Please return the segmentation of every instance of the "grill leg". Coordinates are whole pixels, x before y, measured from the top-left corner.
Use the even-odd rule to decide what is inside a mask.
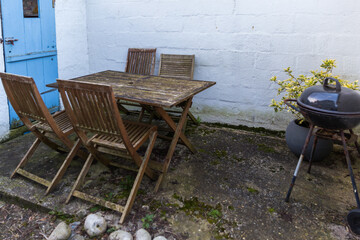
[[[310,173],[312,165],[314,155],[318,139],[318,137],[319,136],[315,135],[313,144],[311,153],[309,161],[309,166],[307,172]]]
[[[360,147],[356,139],[355,144],[355,145],[359,154],[360,154]],[[351,129],[349,129],[350,133],[353,134],[354,134],[353,130]]]
[[[312,136],[313,128],[314,130],[314,125],[311,125],[306,139],[300,156],[298,162],[297,166],[294,173],[290,186],[285,199],[285,202],[289,202],[289,199],[294,185],[296,180],[297,175],[304,157],[304,155],[311,137]]]
[[[353,188],[353,190],[355,197],[358,209],[359,207],[360,209],[360,202],[356,185],[355,179],[353,174],[352,165],[351,167],[351,162],[348,150],[347,151],[347,147],[343,130],[340,131],[343,145],[344,151],[346,158],[347,163],[349,172],[350,174],[351,179]]]

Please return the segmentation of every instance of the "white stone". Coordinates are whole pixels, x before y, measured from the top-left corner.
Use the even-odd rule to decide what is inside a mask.
[[[105,219],[102,217],[96,214],[91,214],[87,216],[84,224],[84,228],[87,233],[90,237],[97,236],[104,233],[105,232],[107,228],[107,224]]]
[[[81,209],[76,212],[76,216],[80,218],[85,218],[89,213],[89,211],[85,209]]]
[[[119,223],[120,219],[120,216],[115,214],[106,214],[102,216],[105,218],[105,219],[107,223],[109,229],[110,228],[120,229],[123,226]]]
[[[53,231],[49,237],[48,240],[67,240],[71,235],[71,230],[69,226],[64,222],[60,222]]]
[[[86,239],[82,236],[78,234],[74,235],[70,240],[84,240]]]
[[[135,234],[135,239],[138,240],[151,240],[151,234],[150,236],[149,232],[142,228],[142,229],[137,230]]]
[[[121,230],[119,230],[112,232],[109,236],[109,240],[133,240],[133,238],[131,234],[125,231]]]
[[[164,237],[162,236],[158,236],[153,239],[154,240],[168,240]]]

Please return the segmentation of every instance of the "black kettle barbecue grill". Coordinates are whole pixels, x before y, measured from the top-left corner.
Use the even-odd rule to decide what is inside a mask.
[[[313,155],[316,147],[318,137],[330,138],[333,139],[337,136],[343,146],[352,183],[354,193],[358,209],[352,210],[347,217],[348,223],[352,231],[357,234],[360,234],[360,202],[354,177],[349,154],[347,148],[347,143],[354,142],[358,152],[360,155],[360,149],[357,140],[357,135],[355,135],[352,129],[360,123],[360,94],[353,90],[341,86],[337,79],[328,77],[324,81],[323,86],[315,86],[307,88],[298,99],[286,99],[285,104],[301,113],[310,124],[310,129],[306,139],[286,197],[285,201],[288,202],[307,147],[311,136],[315,135],[310,158],[308,172],[310,173]],[[335,81],[336,85],[329,85],[329,80]],[[296,102],[298,107],[294,106],[289,102]],[[350,133],[344,133],[345,129]],[[327,132],[332,134],[326,135]]]

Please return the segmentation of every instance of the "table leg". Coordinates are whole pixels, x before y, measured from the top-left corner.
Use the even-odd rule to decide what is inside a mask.
[[[175,150],[175,148],[179,139],[180,138],[185,144],[189,149],[191,151],[196,154],[196,150],[194,147],[186,137],[182,131],[188,112],[192,102],[192,98],[191,98],[186,101],[186,104],[179,121],[177,127],[175,123],[162,107],[156,107],[155,109],[159,114],[166,122],[175,132],[172,140],[167,154],[163,165],[162,172],[159,177],[157,183],[156,182],[155,192],[157,192],[165,175],[167,172],[170,162]]]
[[[187,107],[185,107],[178,124],[177,126],[175,123],[165,110],[163,108],[157,107],[155,109],[156,111],[174,132],[176,132],[177,128],[180,126],[180,122],[182,124],[181,127],[182,130],[183,126],[183,125],[186,119],[187,114],[183,114],[188,112],[191,105],[191,98],[190,100],[190,104],[186,104]],[[177,139],[180,137],[180,138],[188,149],[193,153],[196,153],[197,151],[195,148],[187,138],[183,132],[181,132]],[[175,134],[173,137],[174,140],[175,136]]]

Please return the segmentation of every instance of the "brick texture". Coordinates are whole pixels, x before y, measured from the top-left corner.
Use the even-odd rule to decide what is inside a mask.
[[[128,47],[150,48],[157,47],[157,60],[161,53],[188,54],[196,54],[195,79],[216,81],[217,85],[195,97],[193,111],[205,121],[219,121],[234,124],[244,124],[252,126],[261,126],[276,129],[284,129],[291,116],[284,114],[274,114],[272,109],[268,107],[271,99],[276,96],[276,87],[268,81],[274,75],[284,79],[283,69],[289,66],[293,68],[295,74],[303,74],[319,67],[322,59],[333,58],[337,59],[338,67],[334,73],[350,80],[357,80],[360,75],[359,55],[360,51],[360,0],[307,0],[301,1],[275,0],[271,1],[253,0],[135,0],[128,1],[117,0],[86,0],[86,23],[81,23],[86,30],[87,47],[89,59],[89,72],[111,69],[124,70]],[[63,49],[72,47],[69,42],[76,43],[78,48],[83,41],[77,42],[78,34],[72,30],[70,34],[58,38],[59,47],[64,44]],[[65,13],[59,19],[65,25]],[[63,72],[65,60],[59,66]],[[67,20],[75,25],[80,22]],[[70,27],[76,31],[75,26]],[[69,54],[68,58],[74,56]]]

